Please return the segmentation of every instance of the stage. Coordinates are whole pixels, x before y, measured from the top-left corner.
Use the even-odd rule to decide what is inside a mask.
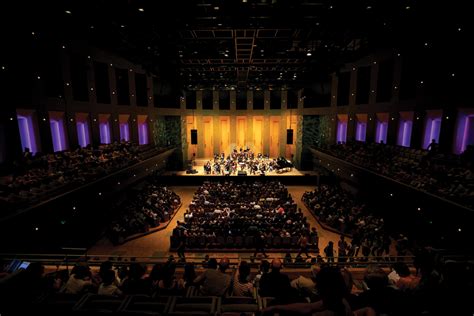
[[[227,176],[231,177],[246,176],[258,177],[265,176],[309,176],[315,176],[318,174],[312,171],[307,171],[303,172],[296,169],[297,168],[285,169],[287,170],[282,172],[274,171],[276,170],[267,172],[262,175],[259,171],[253,174],[252,174],[247,170],[240,174],[237,172],[233,174],[223,174],[221,173],[217,174],[213,172],[210,174],[206,173],[204,169],[204,165],[211,159],[196,159],[192,169],[196,172],[191,174],[189,170],[181,171],[175,171],[167,172],[163,175],[168,176],[193,176],[218,177]]]
[[[193,185],[199,186],[205,181],[222,181],[229,178],[235,181],[246,181],[246,179],[250,179],[262,181],[279,181],[286,185],[308,185],[312,186],[319,183],[320,175],[319,173],[312,171],[301,171],[294,168],[287,172],[282,173],[278,173],[275,171],[268,172],[262,175],[259,171],[255,174],[249,174],[249,172],[239,175],[238,173],[230,175],[214,174],[207,174],[204,170],[204,166],[210,159],[196,159],[193,169],[196,173],[189,173],[189,171],[182,170],[178,171],[167,171],[161,174],[161,183],[174,186]]]

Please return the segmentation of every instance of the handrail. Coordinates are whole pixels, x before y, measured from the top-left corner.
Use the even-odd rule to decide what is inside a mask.
[[[7,260],[19,260],[43,263],[47,265],[64,266],[68,266],[83,259],[91,266],[98,266],[105,261],[109,261],[115,265],[128,265],[132,263],[147,264],[152,264],[161,262],[165,262],[169,260],[169,256],[155,257],[116,256],[106,255],[83,255],[49,254],[0,254],[0,258]],[[338,261],[339,257],[335,256],[331,264],[347,266],[366,266],[371,264],[390,265],[401,261],[410,264],[414,262],[414,256],[397,256],[341,257],[344,261]],[[211,256],[218,260],[225,257],[229,259],[230,265],[238,265],[241,260],[247,260],[253,263],[259,260],[251,255],[247,259],[240,256]],[[284,263],[284,267],[293,268],[309,267],[312,263],[308,262],[292,262],[290,263]],[[188,257],[186,263],[190,262],[197,264],[203,264],[202,258],[192,258]],[[276,257],[284,261],[284,256],[272,256],[265,259],[270,261]],[[317,258],[328,264],[328,257],[321,257]],[[32,258],[33,255],[40,258]],[[173,257],[177,260],[180,259]]]
[[[342,163],[348,164],[353,167],[365,172],[369,173],[375,176],[381,177],[388,181],[390,181],[403,186],[407,187],[408,189],[416,191],[420,193],[426,194],[434,198],[453,205],[459,208],[461,208],[470,212],[474,212],[474,210],[466,206],[440,196],[414,187],[402,182],[396,180],[379,173],[377,173],[371,170],[335,156],[320,150],[321,149],[309,148],[318,154],[322,154],[331,157],[331,159],[335,159]]]

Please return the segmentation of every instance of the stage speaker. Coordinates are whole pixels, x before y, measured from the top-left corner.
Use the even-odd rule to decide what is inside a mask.
[[[287,144],[293,144],[293,129],[287,129]]]
[[[198,143],[197,129],[191,129],[191,144],[193,145],[197,145]]]
[[[246,176],[247,175],[246,171],[238,171],[238,176]]]

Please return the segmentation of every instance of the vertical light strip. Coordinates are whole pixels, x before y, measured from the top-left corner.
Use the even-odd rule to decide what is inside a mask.
[[[28,125],[27,118],[23,116],[17,116],[19,130],[20,134],[20,138],[22,146],[22,151],[25,151],[25,148],[28,148],[32,153],[31,143],[31,139],[30,137]]]
[[[55,152],[60,151],[61,151],[62,147],[58,121],[56,120],[50,120],[51,136],[52,134],[53,149]]]

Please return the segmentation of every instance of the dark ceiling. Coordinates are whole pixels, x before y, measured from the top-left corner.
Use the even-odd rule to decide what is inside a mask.
[[[29,34],[34,29],[37,37],[49,37],[61,42],[80,39],[86,40],[92,45],[105,49],[139,64],[179,89],[219,88],[296,89],[303,87],[309,82],[326,81],[329,73],[336,71],[344,64],[380,50],[391,50],[395,53],[420,46],[423,41],[434,41],[448,26],[455,29],[458,16],[464,15],[462,8],[451,5],[441,5],[437,7],[432,3],[420,1],[383,1],[249,0],[142,1],[124,0],[84,0],[55,2],[35,1],[19,11],[20,23]],[[453,39],[450,35],[446,35],[443,51]]]

